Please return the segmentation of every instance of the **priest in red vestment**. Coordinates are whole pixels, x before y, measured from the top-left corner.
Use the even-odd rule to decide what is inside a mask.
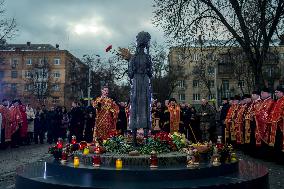
[[[103,140],[108,138],[110,133],[117,131],[116,130],[116,124],[119,111],[119,107],[118,106],[112,99],[108,97],[109,90],[108,87],[103,87],[102,91],[102,95],[95,100],[92,105],[96,108],[96,120],[94,132],[93,136],[95,141],[95,139],[99,139]]]
[[[271,97],[271,93],[269,89],[268,88],[264,88],[261,92],[261,97],[262,101],[261,105],[257,107],[255,111],[256,127],[255,134],[256,142],[256,146],[261,146],[261,142],[268,144],[269,139],[269,135],[270,129],[268,126],[269,116],[271,112],[274,105],[274,101]]]
[[[278,141],[279,144],[278,145],[275,150],[280,150],[277,148],[279,145],[283,153],[284,151],[284,88],[283,88],[279,86],[275,91],[275,95],[277,98],[277,100],[274,107],[271,112],[270,116],[270,120],[269,124],[270,128],[270,139],[269,144],[270,146],[274,146],[276,141],[276,139],[282,138],[282,141]],[[282,135],[282,137],[280,137],[276,138],[276,134],[278,133]]]

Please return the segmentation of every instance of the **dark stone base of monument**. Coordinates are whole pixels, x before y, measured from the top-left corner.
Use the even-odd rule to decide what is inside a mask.
[[[46,161],[32,164],[18,169],[16,181],[16,189],[38,188],[45,189],[49,188],[58,189],[72,188],[77,189],[81,188],[88,189],[100,189],[104,188],[115,189],[164,189],[168,188],[179,189],[189,189],[193,188],[198,189],[230,189],[249,188],[268,189],[268,170],[262,165],[244,161],[228,164],[222,164],[219,166],[213,166],[207,163],[201,163],[197,168],[187,168],[185,164],[181,165],[166,167],[159,167],[152,170],[149,166],[131,167],[124,167],[119,170],[112,166],[103,166],[96,168],[89,165],[84,165],[82,161],[79,168],[74,168],[72,162],[62,165],[58,162],[52,161]]]

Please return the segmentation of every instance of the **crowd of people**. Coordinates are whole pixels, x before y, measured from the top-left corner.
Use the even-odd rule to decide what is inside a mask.
[[[229,99],[223,98],[223,104],[217,109],[214,104],[209,104],[206,99],[201,99],[201,105],[197,108],[187,103],[182,103],[178,104],[174,98],[167,100],[163,103],[153,100],[151,107],[151,111],[152,133],[162,131],[170,133],[177,132],[183,133],[187,138],[193,142],[200,142],[209,141],[216,142],[218,136],[222,136],[224,142],[243,148],[248,151],[252,151],[260,149],[270,150],[280,153],[284,152],[284,142],[283,138],[284,120],[284,88],[278,87],[274,92],[276,100],[272,99],[272,92],[266,88],[259,91],[255,91],[251,94],[246,94],[241,97],[237,95]],[[51,107],[49,110],[43,105],[34,109],[29,105],[23,105],[20,100],[13,100],[10,105],[8,100],[4,99],[0,107],[1,133],[1,147],[4,148],[8,146],[15,147],[22,145],[28,145],[32,143],[39,143],[43,144],[45,139],[50,144],[56,142],[59,137],[70,141],[74,134],[79,142],[83,140],[91,142],[97,139],[104,139],[108,137],[110,132],[116,131],[123,135],[130,131],[129,124],[129,105],[124,102],[117,103],[108,97],[108,87],[102,88],[102,95],[92,101],[92,105],[87,107],[80,106],[79,102],[73,102],[72,107],[69,112],[65,107]],[[261,153],[267,153],[262,150]]]

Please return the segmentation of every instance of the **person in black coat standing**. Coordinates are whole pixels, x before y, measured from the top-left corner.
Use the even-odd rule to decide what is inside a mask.
[[[85,115],[86,121],[86,125],[84,133],[84,137],[85,141],[87,141],[89,143],[93,141],[93,136],[94,130],[96,119],[96,109],[92,106],[88,106],[90,107],[87,107]]]
[[[124,102],[120,102],[119,105],[119,111],[118,118],[116,126],[116,130],[119,131],[120,134],[124,135],[127,129],[127,118],[125,109],[126,107]]]
[[[79,106],[77,102],[72,102],[72,106],[71,110],[69,114],[70,114],[70,129],[69,142],[71,142],[71,139],[74,134],[76,137],[78,142],[81,142],[83,139],[84,121],[85,121],[84,114],[82,110]]]
[[[224,130],[225,132],[225,122],[224,124],[227,114],[227,113],[230,107],[230,102],[229,104],[228,98],[223,98],[222,101],[222,107],[220,113],[220,118],[219,122],[218,135],[222,136],[223,140],[225,136]]]

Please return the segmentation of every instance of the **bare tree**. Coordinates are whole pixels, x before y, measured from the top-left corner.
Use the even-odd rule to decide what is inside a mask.
[[[167,36],[171,37],[177,41],[187,44],[195,39],[197,35],[205,35],[208,40],[217,40],[220,42],[225,41],[227,46],[230,45],[238,45],[244,52],[254,75],[254,84],[258,89],[264,82],[262,71],[264,61],[269,49],[272,40],[277,39],[279,34],[283,33],[284,11],[284,0],[245,0],[230,0],[226,1],[214,0],[182,0],[178,1],[164,0],[155,0],[154,6],[155,8],[155,12],[154,23],[162,26]]]
[[[7,39],[9,39],[13,38],[16,34],[18,30],[17,31],[17,26],[15,18],[6,18],[5,13],[6,13],[5,4],[5,0],[0,0],[0,34],[0,41],[5,42],[6,42]]]

